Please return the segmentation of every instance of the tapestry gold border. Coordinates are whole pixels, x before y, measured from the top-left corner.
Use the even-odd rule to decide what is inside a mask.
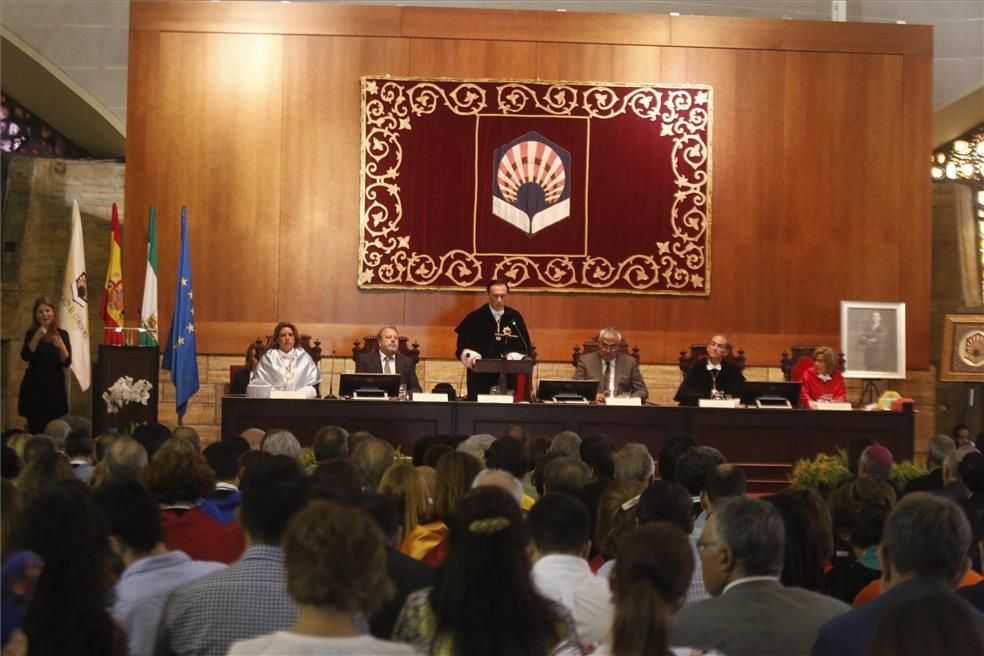
[[[591,293],[676,296],[706,296],[710,295],[713,161],[713,87],[700,84],[633,83],[533,80],[497,78],[403,77],[384,75],[361,76],[360,229],[358,260],[359,289],[473,292],[486,277],[504,277],[521,292]],[[568,114],[575,109],[587,112],[589,118],[604,120],[631,111],[644,118],[662,121],[661,136],[679,135],[671,152],[671,162],[678,185],[670,220],[673,224],[674,240],[656,243],[655,253],[630,255],[617,264],[588,255],[504,254],[491,275],[482,276],[482,262],[476,258],[473,227],[473,252],[455,249],[438,257],[411,251],[410,236],[398,234],[403,212],[397,179],[403,156],[399,132],[412,129],[411,117],[433,113],[440,103],[458,116],[479,116],[487,106],[484,84],[496,84],[499,113],[486,115],[515,116],[531,103],[545,113],[535,115],[580,118]],[[677,149],[683,149],[679,157],[694,169],[695,180],[689,181],[677,170]],[[676,217],[678,202],[689,194],[695,197],[685,217]],[[652,284],[633,284],[632,275],[641,280],[664,278],[669,288],[651,288]],[[544,285],[522,286],[530,278],[529,267],[533,267]],[[611,89],[635,88],[621,100]],[[683,231],[683,227],[704,238],[701,245]],[[442,276],[454,280],[454,285],[432,283]],[[673,96],[674,91],[697,89],[700,93]],[[580,277],[571,258],[583,258]],[[587,280],[589,266],[597,277],[607,271],[603,279]],[[446,90],[436,83],[456,83],[455,88]],[[634,288],[610,288],[620,282]],[[680,113],[687,111],[692,120],[682,120]],[[542,96],[527,84],[545,89]],[[402,82],[419,82],[404,90]],[[659,92],[666,90],[669,94],[665,103]],[[534,258],[543,259],[543,271]],[[585,216],[585,240],[587,244],[587,220]]]

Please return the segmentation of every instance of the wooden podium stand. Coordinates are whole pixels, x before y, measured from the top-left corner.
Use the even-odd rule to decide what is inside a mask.
[[[159,377],[159,363],[160,353],[158,347],[118,346],[99,344],[98,362],[93,367],[93,434],[97,436],[107,431],[109,426],[109,418],[102,395],[116,380],[123,376],[129,376],[135,380],[145,379],[153,384],[147,406],[136,403],[127,404],[112,419],[112,427],[122,429],[136,422],[156,423],[158,419]]]
[[[495,359],[479,359],[474,364],[473,370],[477,373],[498,374],[499,378],[498,386],[502,394],[508,389],[507,375],[517,375],[517,381],[514,399],[518,401],[529,401],[532,395],[532,370],[537,361],[530,359],[517,360]]]

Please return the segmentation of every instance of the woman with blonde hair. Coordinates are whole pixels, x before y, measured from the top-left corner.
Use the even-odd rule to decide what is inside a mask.
[[[811,403],[820,402],[845,401],[846,393],[844,378],[838,368],[836,358],[832,349],[824,346],[816,348],[812,356],[814,366],[807,369],[803,372],[801,379],[802,384],[800,399],[800,406],[804,408],[811,408]]]
[[[620,548],[621,542],[630,531],[638,526],[638,505],[641,496],[648,486],[641,481],[620,480],[610,483],[604,490],[599,501],[595,534],[595,539],[600,553],[607,561],[598,569],[597,576],[609,577]]]

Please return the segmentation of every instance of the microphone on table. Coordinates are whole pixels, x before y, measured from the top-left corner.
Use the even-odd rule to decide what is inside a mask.
[[[331,352],[331,370],[329,378],[329,390],[328,394],[325,398],[333,399],[336,398],[333,393],[333,384],[334,364],[334,360],[335,352],[334,348]]]
[[[517,323],[515,319],[510,320],[512,326],[516,329],[516,332],[523,344],[526,351],[526,355],[530,355],[530,349],[529,345],[526,341],[522,334],[522,332],[519,328]]]

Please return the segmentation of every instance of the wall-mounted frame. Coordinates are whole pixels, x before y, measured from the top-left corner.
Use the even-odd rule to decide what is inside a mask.
[[[952,382],[984,382],[984,315],[946,315],[944,329],[940,368],[940,380]]]
[[[843,373],[846,378],[865,379],[904,379],[906,375],[905,326],[905,303],[841,301],[841,348],[846,360],[846,369]]]

